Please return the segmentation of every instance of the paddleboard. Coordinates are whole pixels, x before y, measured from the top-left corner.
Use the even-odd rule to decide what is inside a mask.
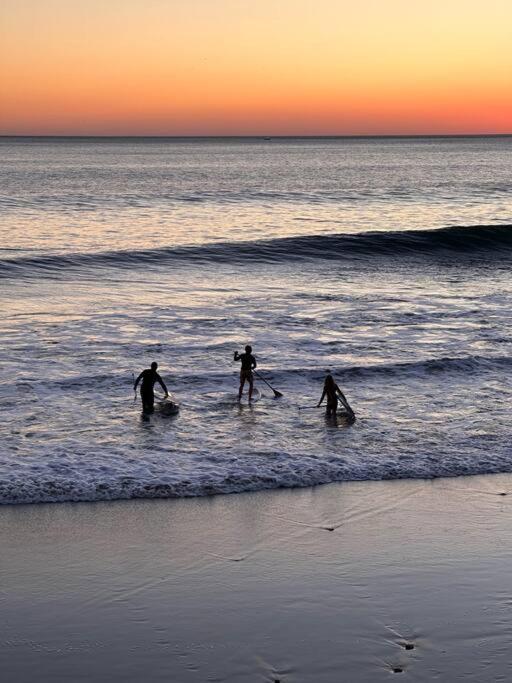
[[[355,415],[353,412],[343,411],[338,411],[336,414],[336,418],[340,419],[347,423],[353,423],[356,419]]]
[[[344,408],[345,408],[346,412],[350,413],[353,412],[344,395],[338,395],[338,399],[341,403]]]
[[[255,388],[254,388],[252,396],[252,399],[249,403],[249,397],[248,390],[243,393],[241,400],[241,402],[246,402],[251,404],[257,402],[262,396],[262,395],[259,389]],[[238,400],[238,396],[237,394],[237,398]]]
[[[175,415],[179,413],[180,408],[179,404],[169,400],[164,400],[157,403],[157,408],[160,414],[165,415]]]

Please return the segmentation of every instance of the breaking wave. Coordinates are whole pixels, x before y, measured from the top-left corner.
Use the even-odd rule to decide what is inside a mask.
[[[410,258],[421,259],[456,258],[460,261],[465,257],[509,260],[512,256],[512,225],[494,225],[490,226],[457,226],[425,230],[368,232],[349,234],[317,235],[250,241],[226,242],[155,249],[86,253],[27,256],[0,259],[0,278],[51,276],[63,275],[70,270],[92,270],[100,268],[132,269],[138,267],[158,266],[169,262],[188,264],[193,263],[233,264],[246,262],[276,264],[297,261],[326,260],[343,261],[366,261],[377,258],[400,260]]]
[[[179,498],[255,491],[268,489],[304,487],[344,481],[389,480],[408,478],[427,479],[482,474],[512,472],[512,451],[473,452],[462,449],[448,457],[438,453],[418,453],[409,456],[398,453],[370,454],[345,453],[343,457],[327,456],[320,460],[307,454],[293,456],[288,453],[262,452],[239,458],[235,469],[231,460],[218,455],[214,464],[187,475],[169,466],[167,461],[148,463],[131,471],[124,456],[110,454],[108,469],[104,464],[106,460],[92,464],[85,470],[80,463],[62,462],[62,457],[48,458],[43,466],[39,466],[37,476],[25,470],[30,468],[29,462],[0,480],[0,504],[19,504],[74,501],[78,502],[132,499]]]

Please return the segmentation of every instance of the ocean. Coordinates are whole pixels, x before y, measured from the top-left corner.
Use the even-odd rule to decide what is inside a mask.
[[[0,386],[0,504],[196,496],[354,480],[417,478],[512,472],[511,382],[512,352],[512,137],[357,139],[216,139],[0,138]],[[133,377],[154,360],[181,409],[178,416],[141,416],[140,398],[134,403]],[[236,403],[239,367],[232,356],[250,342],[263,376],[284,395],[277,400],[267,385],[257,381],[262,397],[252,405]],[[318,403],[327,371],[332,372],[357,414],[355,424],[326,420],[322,410],[298,410]]]

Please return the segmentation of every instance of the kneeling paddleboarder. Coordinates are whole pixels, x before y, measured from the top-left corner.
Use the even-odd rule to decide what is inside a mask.
[[[134,385],[134,391],[136,391],[139,383],[141,380],[141,386],[140,393],[143,407],[143,411],[149,413],[154,411],[154,385],[157,381],[165,392],[165,399],[169,396],[167,388],[164,382],[157,371],[158,365],[156,362],[152,362],[150,368],[143,370],[136,379]]]

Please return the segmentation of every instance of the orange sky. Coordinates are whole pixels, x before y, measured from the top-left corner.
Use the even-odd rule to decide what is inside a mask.
[[[485,133],[512,133],[512,0],[2,0],[0,7],[0,134],[81,134],[230,135]]]

